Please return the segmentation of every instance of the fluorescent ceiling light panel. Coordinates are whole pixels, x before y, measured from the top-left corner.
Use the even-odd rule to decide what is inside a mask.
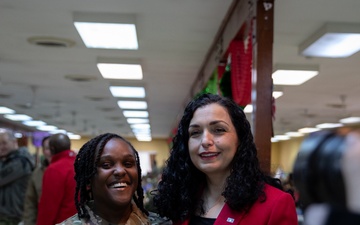
[[[135,24],[126,24],[104,23],[99,23],[77,22],[73,22],[82,39],[87,48],[117,49],[136,50],[138,49],[138,44]]]
[[[8,115],[4,115],[4,117],[10,120],[15,121],[23,121],[32,120],[32,118],[31,117],[24,114],[6,114]]]
[[[11,114],[15,113],[15,111],[11,109],[6,107],[0,106],[0,114]]]
[[[281,91],[274,91],[272,94],[272,96],[276,99],[282,96],[283,94],[283,92]]]
[[[153,139],[149,136],[136,136],[137,140],[140,141],[150,141]]]
[[[339,58],[343,58],[348,57],[360,50],[360,24],[346,23],[327,23],[322,27],[310,37],[306,41],[300,45],[299,50],[302,55],[309,57],[320,57]]]
[[[360,117],[347,117],[349,118],[344,118],[339,121],[340,122],[345,124],[360,123]]]
[[[149,119],[143,118],[128,118],[127,121],[129,124],[140,124],[149,123]]]
[[[43,121],[31,120],[22,122],[24,125],[28,126],[32,126],[36,127],[37,126],[42,126],[47,124]]]
[[[274,85],[298,85],[302,84],[317,75],[318,75],[318,71],[306,70],[296,70],[278,69],[280,70],[276,70],[272,75]]]
[[[150,129],[150,124],[132,124],[129,126],[133,129]]]
[[[102,76],[106,79],[116,79],[135,80],[139,80],[143,79],[143,75],[141,65],[135,64],[126,64],[106,63],[98,63],[97,66]]]
[[[284,134],[290,137],[299,137],[304,136],[304,134],[299,132],[288,132]]]
[[[110,86],[110,91],[114,97],[134,98],[144,98],[145,96],[145,88],[143,87],[138,87],[120,86]]]
[[[287,140],[291,139],[290,138],[289,136],[285,135],[275,135],[274,138],[280,141]]]
[[[244,109],[244,113],[252,113],[253,109],[253,106],[251,105],[247,105]]]
[[[305,127],[306,128],[302,128],[298,130],[298,132],[306,134],[306,133],[310,133],[315,132],[321,130],[319,128]]]
[[[124,101],[120,100],[122,101],[118,101],[118,104],[121,109],[147,109],[147,103],[144,101]]]
[[[133,128],[132,130],[135,135],[151,135],[151,131],[150,128]]]
[[[38,126],[37,129],[43,131],[52,131],[57,130],[59,129],[55,126],[49,125],[45,125],[43,126]]]
[[[76,134],[68,134],[69,138],[73,140],[77,140],[81,139],[81,136]]]
[[[344,125],[340,123],[324,123],[316,125],[316,128],[323,129],[328,129],[341,127]]]
[[[136,118],[134,117],[139,118],[145,118],[149,117],[149,113],[146,111],[138,111],[124,110],[123,113],[124,117],[131,118],[129,117]]]

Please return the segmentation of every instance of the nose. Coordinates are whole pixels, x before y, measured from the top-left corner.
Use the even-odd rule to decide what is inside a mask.
[[[127,173],[126,172],[123,166],[122,165],[118,165],[114,167],[113,175],[114,174],[116,176],[123,176]]]
[[[213,140],[213,135],[209,132],[205,130],[203,133],[201,141],[201,145],[205,148],[206,148],[213,145],[214,141]]]

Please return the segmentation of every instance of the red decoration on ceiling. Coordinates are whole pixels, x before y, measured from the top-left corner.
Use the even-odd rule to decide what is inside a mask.
[[[244,107],[251,103],[251,95],[252,59],[252,26],[250,26],[249,32],[247,38],[244,40],[235,39],[230,43],[229,50],[230,55],[231,59],[231,79],[232,97],[235,102],[239,105]]]

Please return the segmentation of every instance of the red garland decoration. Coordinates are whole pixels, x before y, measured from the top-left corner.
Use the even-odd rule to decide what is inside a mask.
[[[248,36],[246,49],[245,46],[245,42],[241,40],[234,40],[230,43],[230,47],[229,51],[231,55],[231,80],[232,96],[234,101],[239,105],[243,107],[251,103],[251,79],[252,73],[251,75],[252,65],[252,28],[251,26]]]

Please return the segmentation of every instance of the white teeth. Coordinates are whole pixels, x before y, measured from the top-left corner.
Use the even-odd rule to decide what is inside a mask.
[[[122,188],[127,186],[127,184],[125,183],[117,183],[111,186],[113,188]]]

